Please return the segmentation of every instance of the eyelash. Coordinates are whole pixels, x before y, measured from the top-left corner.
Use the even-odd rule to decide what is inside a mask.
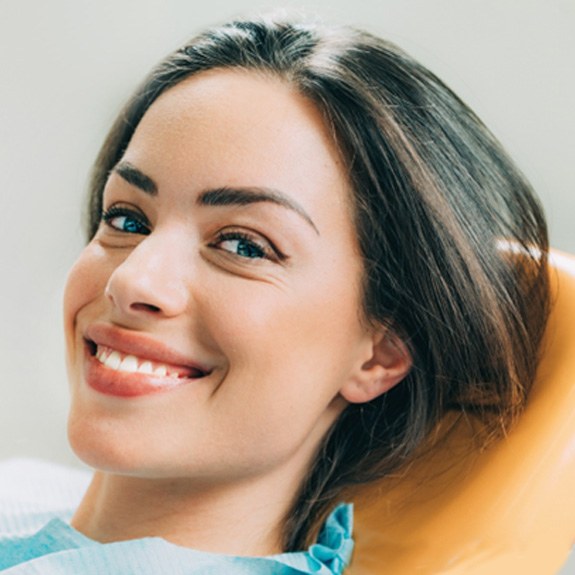
[[[271,242],[262,239],[257,236],[238,230],[219,231],[215,241],[209,244],[209,246],[239,258],[246,260],[256,260],[263,259],[278,262],[283,262],[288,258],[278,250]],[[105,224],[115,231],[128,234],[148,235],[151,233],[149,221],[143,215],[132,209],[120,206],[112,206],[108,209],[103,211],[101,219]],[[222,242],[233,242],[231,241],[243,242],[247,248],[256,254],[255,257],[232,252],[221,247]],[[136,228],[131,230],[127,229],[123,229],[113,224],[113,220],[117,218],[126,218],[134,221]]]
[[[103,212],[101,219],[104,223],[114,230],[117,231],[130,234],[149,235],[150,231],[148,219],[134,210],[119,206],[113,206]],[[112,223],[115,218],[122,218],[120,217],[133,220],[138,227],[138,229],[128,230],[119,228]]]
[[[261,239],[257,236],[238,230],[232,230],[219,232],[216,239],[210,246],[228,253],[233,256],[247,260],[251,260],[266,259],[272,261],[280,262],[284,261],[288,258],[283,254],[270,242]],[[250,249],[254,249],[260,254],[255,257],[235,253],[218,246],[227,241],[232,241],[245,242]]]

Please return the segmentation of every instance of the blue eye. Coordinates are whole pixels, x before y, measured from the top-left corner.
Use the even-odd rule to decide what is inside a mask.
[[[133,210],[122,207],[111,207],[102,214],[102,221],[114,230],[130,234],[149,235],[150,231],[149,224],[143,215]]]
[[[244,239],[231,239],[221,242],[220,248],[231,252],[243,257],[252,259],[265,257],[264,251],[257,245]]]
[[[266,260],[280,261],[286,258],[281,254],[266,240],[257,236],[238,231],[229,231],[220,233],[217,239],[211,246],[243,259],[249,260],[268,259]]]

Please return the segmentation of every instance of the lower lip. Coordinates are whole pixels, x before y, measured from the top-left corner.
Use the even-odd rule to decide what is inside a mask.
[[[159,377],[143,374],[117,371],[106,367],[93,356],[88,354],[85,367],[86,383],[94,390],[105,395],[127,398],[145,396],[171,391],[193,381],[193,378],[173,378]]]

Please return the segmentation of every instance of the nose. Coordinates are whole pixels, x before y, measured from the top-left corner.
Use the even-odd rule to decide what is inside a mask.
[[[175,317],[187,309],[190,295],[188,282],[186,276],[186,266],[183,262],[184,257],[179,253],[177,239],[169,237],[156,237],[151,235],[144,238],[114,270],[108,280],[105,290],[105,295],[112,303],[116,313],[133,318],[158,317]]]

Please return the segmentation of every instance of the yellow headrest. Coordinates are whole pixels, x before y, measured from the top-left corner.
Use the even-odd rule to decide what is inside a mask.
[[[362,490],[356,498],[356,549],[348,573],[352,575],[417,575],[421,574],[470,575],[554,575],[565,561],[575,539],[575,257],[553,251],[551,258],[553,307],[544,342],[542,362],[525,411],[509,435],[484,451],[473,448],[473,431],[462,421],[452,433],[397,478],[389,478]]]

